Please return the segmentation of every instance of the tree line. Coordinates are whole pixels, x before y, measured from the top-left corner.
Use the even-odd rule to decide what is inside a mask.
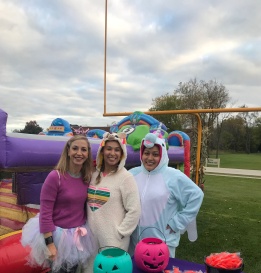
[[[209,153],[215,151],[217,158],[220,151],[254,153],[261,152],[261,119],[258,112],[242,112],[237,114],[227,113],[199,113],[202,123],[202,133],[203,131],[202,141],[203,145],[202,150],[202,160],[208,157]],[[211,80],[207,82],[202,80],[198,81],[196,78],[184,83],[180,82],[177,88],[171,93],[167,93],[152,99],[152,105],[149,111],[179,110],[200,109],[211,109],[226,108],[231,101],[227,88],[222,84],[215,80]],[[164,115],[155,115],[154,117],[166,125],[168,132],[179,130],[186,132],[191,137],[191,151],[193,155],[193,148],[197,143],[197,120],[194,115],[174,114]],[[34,134],[38,134],[44,129],[38,125],[36,121],[28,121],[23,130],[14,130],[13,132]],[[247,108],[247,105],[242,105],[241,107]]]
[[[254,153],[261,152],[261,119],[258,112],[241,112],[236,115],[232,113],[199,113],[202,123],[203,141],[207,147],[203,147],[205,150],[206,156],[215,149],[217,158],[219,151],[223,150],[233,152],[237,152]],[[202,80],[192,79],[184,83],[180,82],[177,88],[172,93],[168,93],[152,99],[152,106],[149,111],[177,110],[202,109],[213,109],[226,108],[231,101],[228,90],[223,84],[219,83],[215,80],[211,80],[207,82]],[[180,130],[188,133],[192,141],[192,148],[196,145],[197,133],[197,119],[192,115],[175,114],[175,115],[157,115],[153,116],[167,125],[168,131]],[[248,108],[245,104],[237,108]]]
[[[14,129],[13,132],[15,133],[19,133],[34,134],[38,134],[43,131],[43,128],[41,127],[40,126],[37,122],[37,121],[33,120],[35,121],[32,121],[26,122],[24,129],[18,130],[20,129]]]

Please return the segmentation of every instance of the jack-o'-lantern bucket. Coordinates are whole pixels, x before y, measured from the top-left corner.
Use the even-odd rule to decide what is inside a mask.
[[[115,273],[113,272],[122,273],[132,273],[133,267],[132,261],[130,255],[124,250],[123,249],[111,246],[107,246],[99,249],[94,261],[93,269],[93,273],[111,273],[109,272]]]
[[[137,267],[145,272],[162,272],[167,267],[169,260],[169,250],[165,240],[165,242],[159,238],[153,237],[150,237],[139,240],[139,241],[135,248],[134,253],[134,259],[137,266]],[[141,232],[140,237],[142,233],[142,232],[146,230],[147,228]],[[163,234],[164,238],[165,238],[164,234],[160,231]]]

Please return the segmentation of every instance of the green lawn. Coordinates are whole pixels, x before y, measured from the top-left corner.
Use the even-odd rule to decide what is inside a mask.
[[[181,241],[176,253],[176,258],[192,261],[199,263],[204,263],[204,257],[212,253],[217,253],[225,251],[232,252],[240,252],[245,264],[244,272],[249,273],[257,273],[261,272],[261,185],[261,179],[240,178],[216,176],[206,176],[205,189],[205,195],[203,203],[197,219],[199,239],[193,243],[189,242],[186,233],[182,236]]]
[[[220,162],[220,167],[223,168],[227,168],[244,169],[257,170],[261,170],[261,153],[251,154],[239,154],[225,153],[221,153],[223,154],[219,154]],[[215,158],[215,154],[212,154],[208,157],[212,158]]]

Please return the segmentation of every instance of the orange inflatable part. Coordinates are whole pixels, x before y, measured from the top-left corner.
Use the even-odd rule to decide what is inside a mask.
[[[26,258],[30,252],[30,247],[23,247],[20,242],[22,231],[20,230],[1,236],[0,237],[0,272],[17,273],[46,273],[51,269],[43,269],[40,267],[30,267],[27,263]]]

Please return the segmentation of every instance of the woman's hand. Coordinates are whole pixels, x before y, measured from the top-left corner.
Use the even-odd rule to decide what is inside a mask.
[[[47,247],[50,253],[48,258],[52,261],[54,261],[57,255],[57,251],[56,247],[54,243],[50,243],[52,244],[48,244]]]
[[[167,225],[166,230],[170,230],[169,234],[174,233],[176,233],[174,230],[173,231],[169,225]]]
[[[52,232],[46,232],[48,233],[44,233],[44,237],[46,245],[49,251],[49,254],[48,259],[52,261],[56,258],[57,252],[56,246],[55,245],[53,241]]]

